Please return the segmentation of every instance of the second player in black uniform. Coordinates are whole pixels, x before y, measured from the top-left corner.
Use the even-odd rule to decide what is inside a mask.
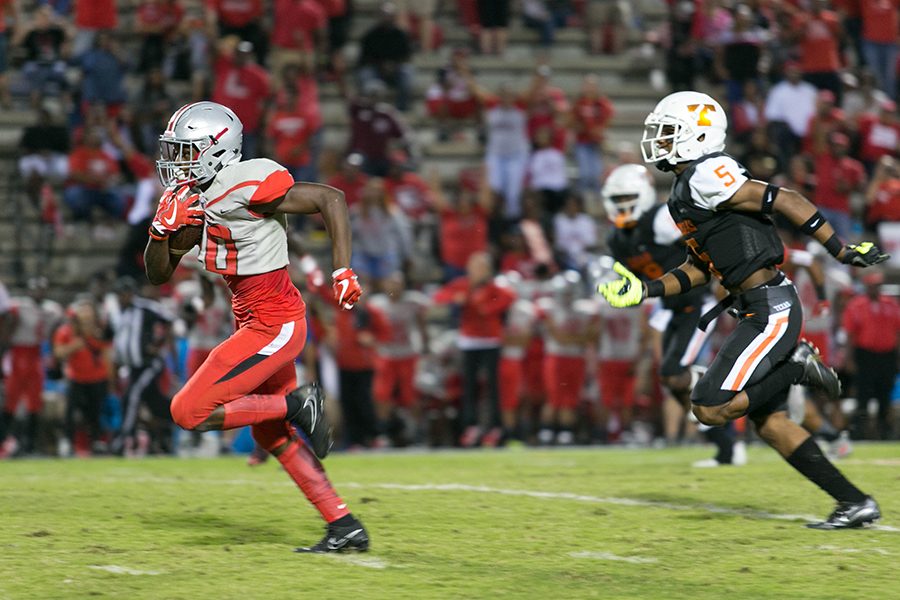
[[[613,257],[646,282],[657,278],[682,264],[687,256],[687,251],[677,227],[664,203],[658,203],[651,175],[643,165],[625,164],[614,169],[606,179],[602,191],[605,212],[615,227],[609,233],[607,244]],[[706,330],[698,328],[700,318],[711,296],[707,286],[698,286],[684,294],[660,299],[662,306],[671,315],[663,332],[660,371],[662,382],[685,410],[689,410],[691,391],[702,370],[694,366],[707,338]],[[712,466],[732,463],[734,439],[732,426],[714,427],[705,431],[708,438],[717,445],[718,451],[714,461],[700,461],[697,466]]]

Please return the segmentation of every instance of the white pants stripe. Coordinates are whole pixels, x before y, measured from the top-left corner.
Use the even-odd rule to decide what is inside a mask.
[[[768,318],[768,323],[762,332],[756,336],[740,355],[721,386],[722,390],[741,391],[755,370],[766,355],[778,342],[784,336],[788,329],[789,319],[789,309],[770,314]]]
[[[270,356],[285,346],[290,340],[295,329],[294,322],[288,322],[283,324],[279,333],[271,342],[257,352],[259,354],[266,356]]]

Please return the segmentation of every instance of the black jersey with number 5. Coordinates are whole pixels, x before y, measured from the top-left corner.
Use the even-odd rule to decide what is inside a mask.
[[[694,162],[675,179],[668,203],[670,213],[681,232],[686,245],[700,263],[707,265],[711,273],[720,279],[726,288],[734,288],[759,269],[779,265],[783,260],[783,245],[770,218],[763,214],[719,209],[720,205],[730,199],[749,178],[747,170],[729,155],[721,152],[705,156]]]
[[[659,204],[641,216],[634,227],[613,229],[610,233],[607,242],[613,257],[625,265],[644,281],[650,281],[683,264],[687,256],[687,251],[681,240],[681,234],[664,204]],[[684,294],[664,298],[662,302],[665,308],[676,311],[691,307],[702,306],[706,285]]]

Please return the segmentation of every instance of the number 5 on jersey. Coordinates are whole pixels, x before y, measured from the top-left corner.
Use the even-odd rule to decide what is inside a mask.
[[[734,184],[736,180],[732,173],[726,169],[726,165],[721,165],[714,170],[714,172],[719,178],[724,180],[724,186],[727,188]]]

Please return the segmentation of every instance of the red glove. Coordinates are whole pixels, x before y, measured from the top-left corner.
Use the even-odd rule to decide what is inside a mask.
[[[178,188],[168,188],[160,199],[157,211],[149,229],[149,236],[156,240],[162,240],[186,226],[197,226],[202,225],[204,212],[199,203],[201,194],[196,193],[192,194],[189,186],[185,185]]]
[[[334,297],[338,304],[342,309],[351,310],[362,294],[362,290],[359,284],[357,275],[349,268],[341,268],[336,270],[332,273]]]

